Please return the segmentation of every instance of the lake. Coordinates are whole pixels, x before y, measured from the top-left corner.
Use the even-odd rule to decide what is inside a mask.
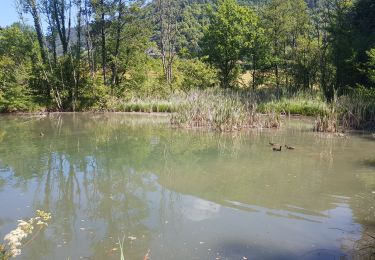
[[[124,239],[124,259],[143,259],[148,251],[153,259],[338,259],[349,255],[372,239],[367,235],[375,232],[375,139],[368,133],[354,133],[345,138],[311,132],[312,124],[307,120],[286,120],[281,130],[256,129],[235,133],[222,134],[201,130],[172,128],[167,117],[120,114],[83,114],[52,114],[48,117],[3,115],[0,119],[0,239],[17,226],[17,220],[31,218],[39,208],[52,213],[52,220],[48,227],[23,249],[19,259],[120,259],[119,240]],[[273,151],[270,142],[295,146],[296,150]]]

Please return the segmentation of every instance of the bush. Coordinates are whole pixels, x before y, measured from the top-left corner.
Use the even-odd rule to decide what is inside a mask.
[[[193,59],[191,60],[183,60],[178,62],[177,67],[182,77],[180,84],[180,88],[185,92],[187,92],[193,89],[204,89],[213,87],[218,85],[219,83],[217,76],[218,73],[216,69],[205,63],[197,59]]]
[[[25,67],[21,65],[17,66],[13,60],[7,57],[3,57],[0,62],[0,112],[26,112],[35,110],[37,107],[33,102],[26,87],[27,83],[25,72]]]

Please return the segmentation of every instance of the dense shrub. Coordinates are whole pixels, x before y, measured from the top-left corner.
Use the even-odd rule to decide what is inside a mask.
[[[182,78],[180,85],[180,87],[183,91],[187,92],[193,89],[204,89],[212,87],[217,86],[219,83],[217,75],[218,75],[218,71],[209,65],[197,59],[193,59],[191,60],[184,60],[179,62],[177,66],[178,69],[181,74]]]

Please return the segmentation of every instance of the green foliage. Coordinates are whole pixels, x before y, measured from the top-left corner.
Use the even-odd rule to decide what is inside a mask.
[[[177,65],[178,70],[182,75],[181,89],[186,92],[187,92],[193,89],[204,89],[212,87],[218,85],[217,74],[218,74],[217,70],[197,59],[191,60],[181,60]]]
[[[322,116],[326,115],[329,111],[327,104],[323,101],[316,99],[295,97],[297,98],[287,99],[284,98],[280,100],[263,103],[259,105],[257,111],[263,113],[267,113],[272,112],[290,114],[294,115],[315,116],[321,115]]]
[[[368,57],[368,61],[366,64],[366,71],[365,69],[366,75],[371,83],[372,83],[372,86],[375,87],[375,48],[373,48],[366,52],[366,53]]]
[[[138,2],[134,2],[129,8],[124,18],[120,21],[118,21],[110,27],[110,36],[108,41],[109,63],[112,70],[116,69],[116,75],[112,75],[111,83],[116,96],[121,96],[126,89],[131,89],[136,88],[145,83],[145,68],[144,64],[147,63],[147,56],[146,51],[151,45],[149,39],[152,33],[150,22],[141,18],[145,11],[140,7]],[[116,45],[117,43],[116,32],[121,25],[120,39],[120,43],[117,50],[118,54],[116,56]]]
[[[294,83],[294,88],[298,90],[301,89],[309,89],[313,90],[315,86],[319,83],[319,44],[317,40],[310,37],[302,36],[298,37],[296,42],[297,46],[294,54],[295,60],[292,67],[293,71]]]
[[[117,109],[117,111],[128,112],[133,112],[154,113],[171,113],[176,111],[178,106],[179,106],[179,103],[174,103],[170,101],[156,100],[149,100],[145,99],[147,100],[138,100],[121,103],[120,104]]]
[[[207,60],[220,70],[220,74],[219,76],[222,87],[233,87],[239,72],[238,62],[243,58],[252,47],[257,31],[258,18],[250,8],[238,5],[235,0],[222,0],[219,3],[217,12],[212,13],[211,18],[211,22],[206,31],[202,41],[203,53],[207,56]]]
[[[304,0],[272,0],[269,4],[265,6],[262,12],[262,20],[266,35],[270,43],[272,56],[271,61],[272,68],[275,75],[275,80],[274,84],[279,88],[284,80],[286,88],[293,84],[298,84],[298,80],[294,79],[294,82],[290,79],[298,75],[294,70],[295,68],[299,68],[301,64],[298,53],[303,50],[304,54],[308,49],[299,47],[299,43],[304,42],[308,34],[310,23],[307,6]],[[306,74],[306,71],[302,69],[303,74]],[[306,41],[310,41],[310,39],[306,39]]]
[[[200,42],[204,34],[204,28],[208,26],[209,22],[208,11],[209,8],[207,4],[199,3],[192,3],[191,5],[187,5],[183,10],[181,16],[181,22],[179,26],[179,34],[177,46],[177,50],[180,56],[186,58],[197,57],[202,50],[201,49]]]
[[[33,43],[29,37],[33,37],[29,28],[22,27],[16,24],[0,30],[0,112],[8,112],[31,111],[37,108],[34,104],[33,105],[30,87],[31,83],[29,76],[32,72],[33,62]]]

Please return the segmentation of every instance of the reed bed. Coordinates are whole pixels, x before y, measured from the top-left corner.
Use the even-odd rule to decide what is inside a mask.
[[[348,128],[356,128],[354,129],[363,128],[375,128],[375,90],[363,90],[358,91],[352,91],[345,95],[338,98],[335,103],[335,108],[339,111],[340,115],[340,123],[343,127]]]
[[[244,128],[254,127],[258,125],[259,121],[259,117],[256,111],[256,98],[250,93],[246,93],[229,90],[224,90],[215,89],[211,90],[190,92],[186,97],[185,100],[181,105],[177,107],[177,111],[173,115],[171,119],[171,124],[186,127],[204,127],[223,132],[226,131],[240,130]]]
[[[174,126],[207,128],[223,132],[255,127],[276,128],[281,127],[281,114],[312,116],[316,118],[313,129],[318,132],[336,132],[340,129],[361,128],[375,128],[375,93],[367,91],[357,91],[343,95],[331,103],[324,102],[318,95],[307,96],[302,93],[287,98],[268,100],[263,100],[261,93],[235,90],[214,88],[215,89],[196,90],[186,93],[174,94],[164,99],[158,99],[150,97],[139,99],[135,98],[128,100],[113,100],[109,105],[111,111],[155,113],[171,113],[171,122]]]

